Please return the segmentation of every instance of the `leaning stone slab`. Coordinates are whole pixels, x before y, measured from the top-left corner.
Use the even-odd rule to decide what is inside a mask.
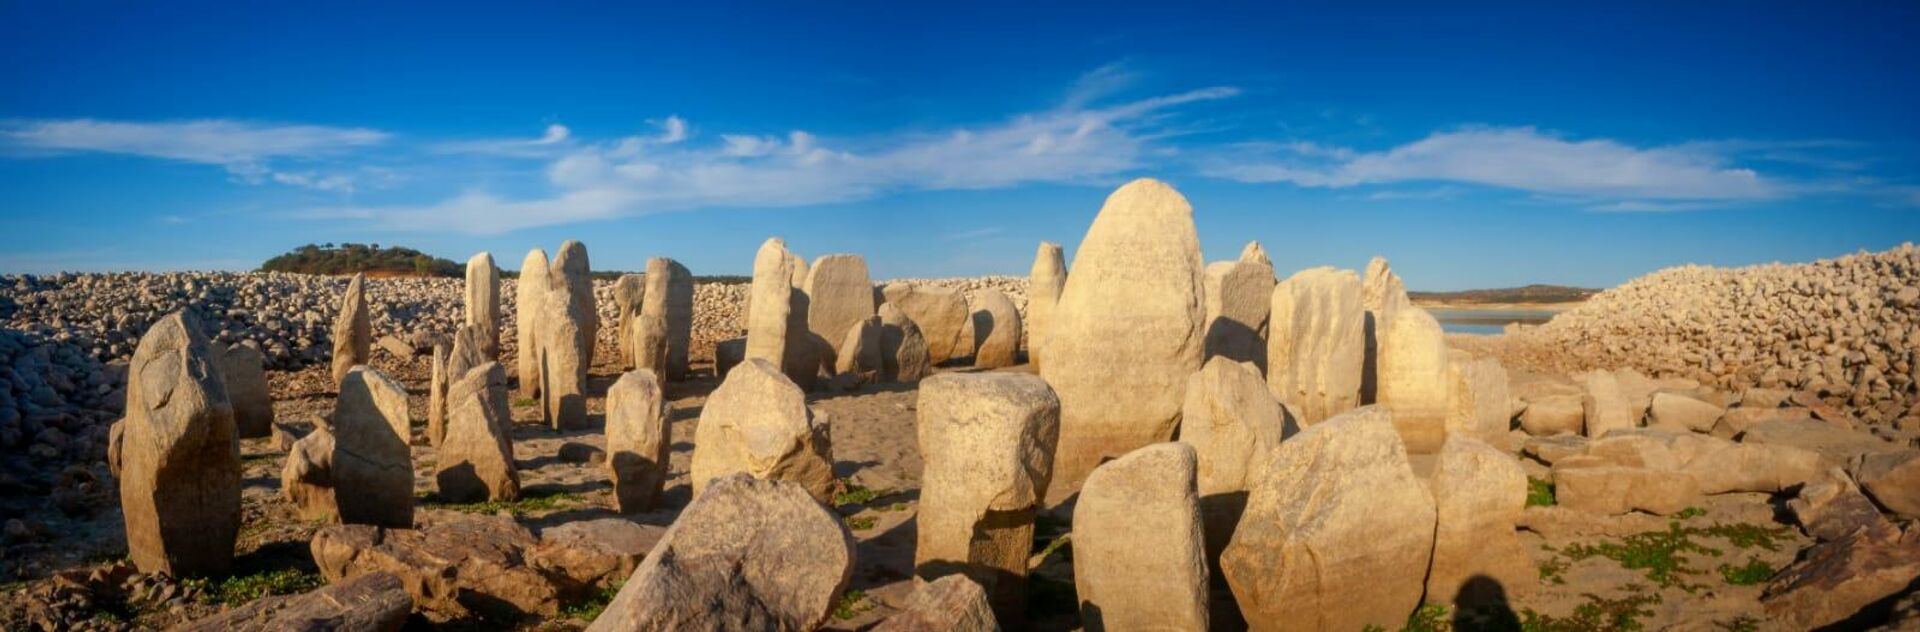
[[[264,369],[264,356],[256,347],[245,344],[234,344],[219,355],[219,369],[234,411],[235,423],[240,437],[246,439],[270,436],[274,417],[269,385]]]
[[[539,542],[526,552],[527,563],[549,577],[557,579],[565,594],[583,596],[595,588],[608,588],[626,580],[664,535],[665,527],[639,524],[622,518],[602,518],[570,522],[543,529],[539,535]]]
[[[1365,343],[1360,279],[1350,271],[1322,267],[1301,271],[1277,285],[1273,294],[1270,321],[1268,385],[1278,399],[1300,414],[1302,425],[1310,425],[1359,405]]]
[[[694,278],[686,267],[673,259],[662,257],[652,257],[647,262],[647,288],[641,314],[659,318],[664,324],[666,347],[666,373],[659,377],[667,379],[681,379],[689,372],[689,354],[694,315]]]
[[[880,305],[879,313],[880,323],[879,353],[881,364],[880,380],[884,382],[915,383],[932,373],[932,364],[925,337],[917,324],[891,303]]]
[[[1000,629],[984,590],[977,584],[963,575],[954,574],[918,584],[900,611],[873,628],[871,632],[999,632]]]
[[[351,524],[367,524],[401,528],[412,527],[414,500],[412,459],[407,439],[410,421],[407,410],[407,393],[403,385],[369,367],[361,366],[353,369],[342,384],[340,397],[331,421],[335,446],[331,467],[340,521]]]
[[[823,624],[851,577],[854,553],[852,537],[838,516],[811,498],[806,490],[790,482],[757,480],[741,473],[711,481],[710,488],[687,507],[589,630],[603,632],[638,630],[812,630]]]
[[[886,285],[883,292],[887,304],[893,305],[918,326],[926,339],[930,363],[936,365],[963,354],[955,352],[960,345],[961,331],[970,317],[965,296],[956,288],[927,285],[912,285],[896,282]]]
[[[516,281],[516,309],[515,320],[517,343],[517,395],[522,398],[532,398],[540,395],[539,347],[540,317],[546,313],[543,304],[550,278],[548,257],[543,249],[535,248],[529,252],[523,260],[519,277]]]
[[[117,466],[121,506],[124,516],[129,558],[144,573],[165,573],[178,577],[222,574],[230,568],[240,523],[240,462],[233,410],[215,366],[214,354],[196,319],[185,312],[175,312],[160,319],[142,336],[129,366],[125,419],[121,422]]]
[[[751,358],[728,373],[727,379],[705,402],[695,434],[695,448],[691,465],[692,488],[697,499],[713,479],[741,471],[760,479],[794,481],[823,502],[830,499],[835,482],[832,470],[829,425],[824,416],[816,417],[806,404],[804,392],[765,359]]]
[[[974,366],[981,368],[1000,368],[1017,364],[1022,332],[1022,322],[1018,310],[1006,295],[996,290],[984,289],[975,294],[979,307],[972,313],[973,331],[975,341]]]
[[[926,580],[956,573],[964,574],[984,587],[1003,621],[1024,620],[1028,556],[1031,552],[1034,513],[1046,496],[1059,429],[1059,401],[1045,383],[1032,375],[996,372],[940,375],[922,381],[919,394],[917,439],[924,462],[915,554],[916,575]]]
[[[398,577],[392,573],[375,572],[346,579],[302,594],[264,597],[220,614],[200,619],[175,628],[175,632],[266,632],[334,630],[360,632],[399,632],[406,622],[414,604]]]
[[[1362,407],[1311,426],[1279,445],[1267,474],[1253,489],[1244,518],[1221,560],[1221,568],[1251,629],[1357,630],[1369,626],[1400,626],[1420,603],[1434,544],[1435,514],[1434,501],[1415,476],[1388,412],[1380,407]]]
[[[520,482],[516,467],[511,436],[512,418],[508,398],[506,370],[496,362],[489,362],[471,370],[461,379],[450,386],[449,397],[450,419],[446,435],[437,452],[436,486],[441,499],[452,502],[508,501],[519,498]]]
[[[1286,424],[1286,412],[1267,390],[1263,379],[1253,366],[1216,356],[1187,381],[1179,441],[1194,447],[1197,457],[1197,486],[1206,537],[1208,560],[1215,565],[1240,521],[1250,490],[1261,478],[1273,450],[1281,443]]]
[[[372,341],[371,324],[364,288],[364,274],[355,274],[342,297],[339,312],[331,328],[332,348],[331,362],[333,381],[336,386],[341,383],[352,368],[370,362]]]
[[[1052,317],[1042,375],[1061,402],[1060,438],[1048,503],[1066,501],[1097,463],[1144,446],[1171,440],[1183,401],[1182,391],[1188,376],[1200,369],[1204,344],[1203,275],[1198,241],[1188,201],[1169,185],[1144,178],[1126,184],[1109,196],[1077,250],[1073,270]]]
[[[388,573],[397,576],[417,607],[455,618],[504,608],[529,614],[552,615],[559,611],[559,586],[527,562],[526,551],[536,543],[531,533],[506,516],[465,516],[419,529],[396,529],[356,524],[324,526],[311,539],[310,548],[315,565],[330,584],[367,574]]]
[[[1197,458],[1192,447],[1183,443],[1163,443],[1145,447],[1095,468],[1084,485],[1073,516],[1074,578],[1083,621],[1089,630],[1182,630],[1202,632],[1208,629],[1208,575],[1194,475]]]
[[[654,507],[667,477],[670,441],[669,420],[672,409],[665,397],[658,376],[651,371],[635,370],[624,375],[609,389],[606,402],[607,467],[614,490],[615,510],[625,513],[649,511]]]
[[[1535,566],[1515,527],[1526,504],[1527,478],[1517,462],[1502,451],[1470,437],[1455,436],[1449,438],[1440,453],[1432,481],[1437,520],[1432,567],[1427,581],[1426,602],[1464,607],[1490,607],[1502,605],[1505,598],[1524,596],[1540,580]],[[1496,583],[1490,587],[1476,577],[1490,578]]]
[[[1849,475],[1839,467],[1833,467],[1820,474],[1800,488],[1795,497],[1787,502],[1787,508],[1806,534],[1820,541],[1838,540],[1860,528],[1879,528],[1888,524],[1876,506],[1862,493]]]
[[[1903,531],[1887,524],[1861,529],[1839,539],[1814,546],[1792,565],[1784,569],[1769,581],[1761,598],[1761,605],[1771,620],[1791,629],[1814,629],[1838,625],[1844,629],[1866,624],[1854,618],[1863,608],[1909,588],[1916,577],[1920,577],[1920,524],[1909,523]]]

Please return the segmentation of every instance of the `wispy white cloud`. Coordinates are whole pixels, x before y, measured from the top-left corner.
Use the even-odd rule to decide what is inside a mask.
[[[0,141],[16,149],[60,153],[102,153],[138,156],[222,166],[237,181],[255,185],[268,182],[327,191],[349,192],[353,189],[352,177],[342,174],[321,174],[315,171],[283,172],[273,165],[288,161],[308,161],[343,155],[352,151],[388,142],[390,134],[372,129],[269,123],[215,119],[183,121],[138,122],[68,119],[0,122]]]
[[[1371,153],[1306,144],[1270,145],[1213,157],[1202,169],[1206,175],[1245,182],[1284,182],[1306,187],[1340,188],[1408,182],[1445,182],[1486,186],[1541,194],[1624,200],[1756,200],[1776,198],[1787,193],[1783,184],[1764,178],[1756,171],[1732,164],[1726,155],[1702,145],[1683,145],[1638,147],[1607,139],[1573,140],[1529,127],[1503,128],[1479,127],[1436,133],[1410,143]]]

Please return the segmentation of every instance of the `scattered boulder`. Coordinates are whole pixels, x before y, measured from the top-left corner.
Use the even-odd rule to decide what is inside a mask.
[[[1359,405],[1365,341],[1360,279],[1350,271],[1323,267],[1303,270],[1277,285],[1273,292],[1267,357],[1271,365],[1267,375],[1269,387],[1281,402],[1300,415],[1301,425],[1311,425]]]
[[[570,522],[546,528],[540,534],[539,542],[527,551],[525,557],[529,565],[551,578],[557,579],[564,594],[584,595],[594,588],[608,588],[631,576],[640,563],[664,535],[667,528],[640,524],[622,518],[602,518]]]
[[[1582,395],[1551,395],[1531,399],[1520,417],[1522,429],[1529,434],[1538,437],[1568,433],[1585,434],[1585,413]]]
[[[939,375],[922,381],[918,403],[918,442],[924,462],[915,553],[916,575],[925,580],[956,573],[964,574],[984,587],[1002,621],[1019,621],[1024,619],[1028,557],[1031,552],[1034,514],[1047,494],[1059,430],[1060,403],[1046,383],[1030,374],[997,372]]]
[[[880,328],[879,353],[882,365],[880,380],[886,382],[915,383],[932,373],[932,362],[925,337],[917,324],[891,303],[886,303],[879,307]]]
[[[1888,511],[1907,519],[1920,519],[1920,450],[1909,449],[1896,452],[1885,452],[1861,455],[1854,463],[1851,469],[1854,477],[1869,496]]]
[[[341,299],[339,311],[331,329],[332,345],[332,375],[335,386],[340,384],[352,368],[370,362],[372,341],[371,324],[364,288],[364,274],[354,274]]]
[[[1051,315],[1065,286],[1067,272],[1061,245],[1049,242],[1040,242],[1028,278],[1027,301],[1027,311],[1025,316],[1028,362],[1037,367],[1040,361],[1046,328],[1050,322]]]
[[[680,515],[588,631],[641,630],[813,630],[822,624],[851,578],[854,550],[852,538],[840,518],[810,497],[808,491],[792,482],[757,480],[741,473],[716,479]],[[738,368],[745,370],[766,360],[754,359]]]
[[[1214,356],[1199,373],[1190,377],[1186,387],[1179,441],[1194,447],[1197,457],[1196,478],[1209,561],[1216,564],[1241,519],[1250,489],[1259,481],[1273,450],[1281,443],[1287,423],[1287,413],[1266,389],[1265,382],[1252,365],[1237,363],[1224,356]]]
[[[515,463],[511,434],[512,417],[507,395],[507,378],[504,367],[495,362],[489,362],[471,370],[449,387],[449,421],[445,437],[438,449],[435,479],[439,496],[449,502],[507,501],[519,498],[520,482]]]
[[[1652,396],[1650,408],[1650,425],[1666,428],[1703,433],[1710,433],[1725,412],[1720,406],[1680,393],[1661,391]]]
[[[1435,502],[1415,476],[1387,409],[1364,406],[1310,426],[1278,446],[1265,477],[1254,486],[1243,521],[1221,559],[1221,568],[1251,629],[1354,630],[1369,626],[1400,626],[1420,603],[1434,546]]]
[[[1506,598],[1523,596],[1541,579],[1531,557],[1515,528],[1525,507],[1528,481],[1524,472],[1513,458],[1484,442],[1465,436],[1449,436],[1439,455],[1431,483],[1437,521],[1431,570],[1427,580],[1426,601],[1465,609],[1502,606]],[[1493,583],[1474,580],[1479,577],[1491,578]]]
[[[1800,488],[1795,497],[1787,502],[1787,508],[1807,535],[1821,541],[1837,540],[1861,528],[1878,529],[1888,524],[1876,506],[1863,494],[1850,476],[1838,466],[1827,470]]]
[[[831,498],[835,482],[832,466],[828,421],[809,410],[802,390],[765,359],[755,357],[734,368],[705,402],[696,431],[691,477],[694,495],[697,499],[713,479],[742,471],[760,479],[793,481],[823,502]]]
[[[482,252],[470,258],[466,264],[465,272],[466,292],[465,297],[464,324],[475,328],[482,333],[477,351],[489,361],[497,360],[500,356],[500,286],[499,271],[490,253]],[[408,345],[408,354],[402,358],[411,358],[413,348]]]
[[[1061,427],[1049,502],[1065,501],[1101,460],[1170,439],[1178,420],[1185,380],[1200,368],[1203,350],[1202,265],[1190,204],[1175,189],[1154,179],[1139,179],[1122,186],[1107,199],[1076,252],[1073,269],[1051,319],[1046,361],[1040,372],[1061,402]]]
[[[1275,278],[1271,265],[1252,262],[1232,261],[1211,263],[1205,269],[1205,356],[1210,357],[1225,357],[1237,362],[1251,362],[1264,376],[1267,364],[1267,331]]]
[[[645,301],[641,313],[661,319],[664,324],[666,355],[666,372],[658,376],[666,379],[683,379],[689,372],[689,361],[694,321],[694,280],[690,270],[675,260],[663,257],[653,257],[648,260],[647,265]]]
[[[964,354],[955,352],[960,345],[961,331],[971,318],[965,296],[957,288],[929,285],[912,285],[896,282],[884,286],[883,293],[886,303],[893,305],[919,327],[927,343],[929,364],[937,365]]]
[[[265,357],[256,347],[246,344],[234,344],[219,354],[219,370],[234,412],[235,424],[240,438],[268,437],[271,433],[274,415],[268,380],[264,369]]]
[[[334,436],[334,451],[331,469],[339,520],[345,523],[407,528],[412,526],[414,504],[412,459],[407,439],[409,426],[406,389],[402,384],[369,367],[359,366],[350,371],[341,385],[340,397],[330,423]]]
[[[1523,452],[1546,464],[1551,465],[1564,458],[1586,454],[1589,442],[1584,436],[1576,434],[1559,434],[1541,437],[1530,437],[1523,443]]]
[[[1807,418],[1793,419],[1775,419],[1757,424],[1740,434],[1740,441],[1744,443],[1785,445],[1813,451],[1820,454],[1831,465],[1845,465],[1864,455],[1901,452],[1906,449],[1865,433],[1848,430],[1820,421]]]
[[[1770,620],[1794,629],[1812,629],[1833,626],[1837,629],[1865,628],[1871,615],[1860,612],[1867,606],[1910,588],[1920,573],[1920,523],[1909,523],[1903,531],[1888,524],[1859,529],[1841,538],[1813,546],[1793,564],[1783,569],[1768,582],[1760,601]]]
[[[398,577],[392,573],[375,572],[353,577],[301,594],[263,597],[236,608],[173,628],[177,632],[264,632],[336,630],[362,632],[398,632],[406,622],[414,604]]]
[[[516,284],[516,316],[518,397],[528,399],[540,396],[540,334],[542,327],[539,319],[547,312],[543,304],[550,280],[548,257],[543,249],[533,248],[524,258]]]
[[[623,513],[645,512],[652,509],[668,476],[668,460],[671,441],[669,420],[672,410],[656,374],[648,370],[637,370],[624,374],[608,391],[606,402],[606,436],[608,455],[606,461],[614,492],[614,508]]]
[[[399,529],[357,524],[333,525],[320,528],[311,539],[310,548],[314,563],[329,584],[368,574],[387,573],[397,576],[417,607],[452,618],[504,608],[532,614],[551,615],[558,613],[560,587],[527,561],[525,552],[536,543],[531,533],[506,516],[464,516],[458,519],[436,523],[423,529]]]
[[[1672,470],[1617,465],[1601,457],[1584,455],[1563,458],[1555,462],[1552,470],[1556,504],[1569,509],[1593,514],[1616,515],[1636,510],[1661,515],[1677,513],[1696,503],[1701,494],[1699,483],[1692,475]]]
[[[121,426],[116,469],[129,557],[141,571],[183,577],[222,574],[230,568],[240,523],[240,462],[234,414],[216,367],[214,353],[195,318],[183,310],[160,319],[141,338],[129,368],[125,418]]]
[[[1087,630],[1183,630],[1202,632],[1208,629],[1208,574],[1194,474],[1197,460],[1193,447],[1183,443],[1161,443],[1142,448],[1097,467],[1087,478],[1073,514],[1074,577],[1083,622]]]
[[[986,289],[974,295],[980,307],[972,313],[974,344],[974,366],[988,369],[1005,367],[1017,364],[1022,332],[1022,322],[1017,308],[1004,294],[996,290]]]
[[[872,628],[872,632],[999,632],[1000,629],[984,589],[964,575],[954,574],[918,584],[899,612]]]

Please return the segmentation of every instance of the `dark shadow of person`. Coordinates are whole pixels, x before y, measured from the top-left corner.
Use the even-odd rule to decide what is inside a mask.
[[[1503,587],[1497,580],[1485,575],[1475,575],[1464,583],[1454,599],[1455,609],[1453,628],[1459,631],[1516,632],[1521,630],[1519,619],[1509,603]]]

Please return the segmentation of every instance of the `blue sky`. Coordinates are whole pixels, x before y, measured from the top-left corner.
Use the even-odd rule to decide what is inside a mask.
[[[1387,255],[1414,289],[1497,287],[1539,282],[1607,286],[1667,265],[1809,260],[1920,239],[1920,5],[1905,3],[1715,3],[1563,7],[1536,3],[1350,8],[1319,3],[1281,7],[1220,5],[1170,12],[1168,6],[866,3],[617,5],[184,3],[0,2],[0,271],[247,268],[302,243],[357,241],[407,245],[458,261],[481,249],[514,266],[527,249],[581,238],[598,269],[641,269],[647,256],[672,255],[700,274],[747,273],[759,241],[778,234],[801,254],[864,253],[878,278],[1025,272],[1041,239],[1074,247],[1110,189],[1140,175],[1169,180],[1191,200],[1208,260],[1231,258],[1248,239],[1262,240],[1282,273],[1314,265],[1362,266],[1371,254]]]

